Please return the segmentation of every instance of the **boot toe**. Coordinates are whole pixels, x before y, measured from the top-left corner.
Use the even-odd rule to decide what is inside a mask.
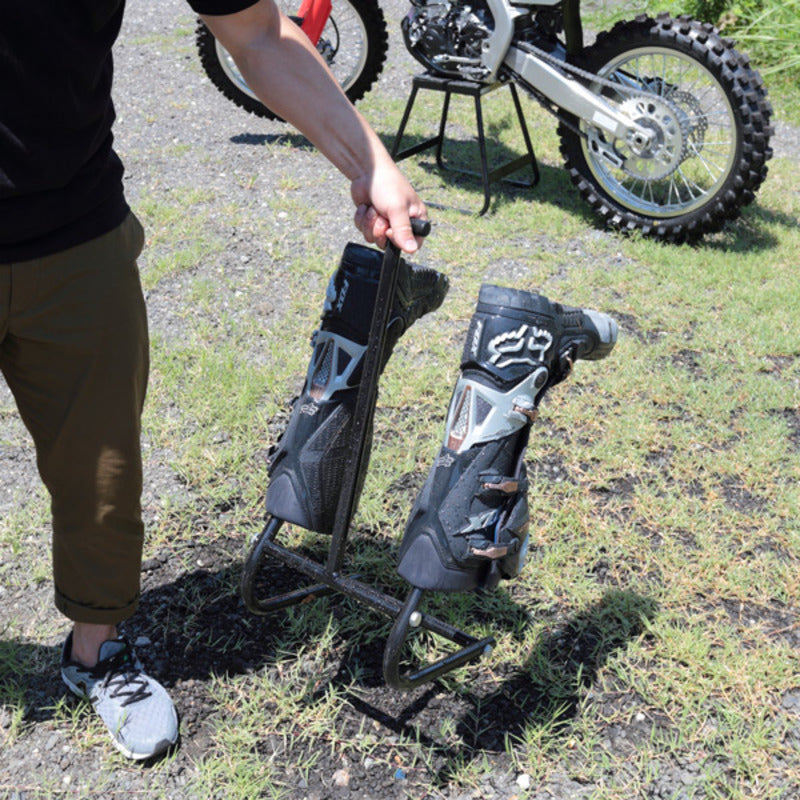
[[[482,569],[466,570],[453,565],[445,565],[435,541],[435,533],[424,530],[415,536],[411,542],[404,550],[397,571],[411,585],[424,590],[456,592],[473,590],[482,584]]]
[[[583,313],[589,318],[597,333],[597,342],[594,347],[584,358],[587,360],[598,360],[606,357],[613,349],[616,343],[618,334],[618,327],[616,321],[607,314],[593,310],[585,309]]]
[[[266,500],[266,506],[267,512],[276,518],[313,530],[313,522],[305,511],[305,506],[296,493],[294,484],[289,474],[285,473],[275,476],[269,483]]]

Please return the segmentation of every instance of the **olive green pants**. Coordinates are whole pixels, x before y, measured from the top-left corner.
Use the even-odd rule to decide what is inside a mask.
[[[142,227],[132,214],[116,230],[58,254],[21,263],[0,265],[0,368],[15,398],[19,412],[34,441],[40,475],[51,496],[55,601],[59,610],[74,621],[94,623],[118,623],[132,614],[138,604],[143,536],[140,501],[142,486],[140,420],[148,374],[148,338],[146,314],[136,261],[144,242]]]

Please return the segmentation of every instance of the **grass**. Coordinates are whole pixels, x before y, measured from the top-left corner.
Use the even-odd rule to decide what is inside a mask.
[[[369,649],[386,637],[387,624],[352,603],[326,600],[291,609],[275,628],[269,656],[257,671],[215,674],[204,683],[214,709],[207,748],[187,765],[191,797],[287,798],[320,775],[330,784],[334,768],[371,771],[407,797],[446,796],[449,791],[485,796],[492,775],[521,775],[519,799],[559,785],[597,800],[651,796],[679,771],[687,798],[791,798],[799,783],[797,721],[783,704],[800,686],[798,479],[800,475],[800,361],[796,317],[800,302],[795,259],[800,246],[795,162],[776,158],[756,202],[738,223],[694,246],[671,247],[597,231],[561,171],[552,121],[525,103],[543,173],[541,186],[531,192],[497,189],[491,215],[478,219],[446,210],[432,212],[436,227],[420,259],[449,273],[453,288],[442,309],[403,338],[383,377],[372,462],[355,526],[350,566],[403,593],[393,562],[407,512],[435,452],[464,334],[480,284],[486,280],[534,288],[566,302],[602,308],[620,319],[621,341],[607,362],[578,364],[572,380],[552,390],[529,446],[533,548],[526,572],[491,596],[431,598],[442,617],[478,635],[494,632],[498,644],[488,659],[447,676],[412,706],[381,689]],[[197,542],[219,547],[238,560],[260,520],[266,473],[262,456],[286,423],[285,403],[300,387],[328,271],[311,254],[314,232],[291,230],[272,242],[272,259],[208,275],[196,263],[224,257],[228,224],[260,233],[271,230],[264,213],[310,219],[288,177],[264,209],[230,208],[219,222],[212,190],[176,186],[168,203],[143,194],[136,208],[151,235],[142,277],[152,302],[177,297],[164,326],[153,329],[151,384],[143,428],[147,454],[174,475],[186,494],[157,496],[145,558],[169,550],[194,571]],[[28,724],[50,724],[78,746],[102,747],[103,732],[71,705],[56,706],[46,722],[34,722],[24,673],[54,656],[19,642],[44,640],[41,633],[8,619],[2,627],[2,738],[10,744],[25,737]],[[27,587],[48,575],[47,552],[27,540],[27,530],[46,531],[47,503],[42,494],[0,522],[5,585]],[[191,613],[172,612],[156,625],[221,654],[253,646],[244,629],[210,640],[203,613],[237,590],[235,570],[211,593],[197,591],[186,600]],[[421,159],[403,164],[427,197],[478,208],[482,198],[475,182],[449,183]],[[503,140],[493,157],[519,151],[510,110],[498,94],[491,134]],[[383,131],[400,116],[401,104],[369,96],[361,108]],[[417,659],[441,653],[439,643],[422,636],[413,645]],[[152,796],[179,759],[154,767]],[[42,779],[32,790],[55,796],[65,790]],[[467,129],[470,109],[454,109],[455,124]],[[295,544],[320,548],[320,541],[296,532]],[[265,284],[276,287],[274,306],[263,307]]]

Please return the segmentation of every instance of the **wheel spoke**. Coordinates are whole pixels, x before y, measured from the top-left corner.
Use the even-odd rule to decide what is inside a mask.
[[[697,161],[704,167],[713,183],[723,171],[724,167],[715,163],[701,154],[696,155]],[[712,170],[712,166],[716,169],[716,173]]]
[[[705,196],[706,192],[685,174],[682,169],[678,169],[678,173],[683,181],[685,189],[691,198],[694,199]],[[693,188],[697,190],[696,195],[693,191]]]
[[[677,185],[675,173],[670,177],[667,195],[667,205],[679,204],[680,200],[680,193]],[[675,201],[672,200],[673,194],[674,193]]]

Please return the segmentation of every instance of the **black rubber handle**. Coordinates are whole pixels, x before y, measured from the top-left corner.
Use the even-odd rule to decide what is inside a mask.
[[[431,232],[431,226],[430,221],[412,217],[411,222],[412,233],[416,236],[426,237]]]

